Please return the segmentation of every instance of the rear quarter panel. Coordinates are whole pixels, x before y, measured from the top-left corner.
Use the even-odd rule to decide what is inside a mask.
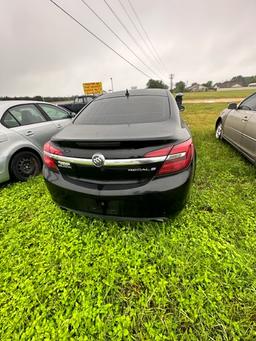
[[[10,161],[13,155],[18,151],[24,148],[28,148],[37,152],[41,157],[42,159],[42,151],[37,147],[27,140],[22,136],[9,129],[3,128],[1,126],[0,134],[1,136],[5,136],[5,138],[1,138],[0,141],[0,182],[8,181],[10,179],[9,168]]]

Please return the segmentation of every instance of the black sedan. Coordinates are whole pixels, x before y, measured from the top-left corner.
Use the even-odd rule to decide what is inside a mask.
[[[81,109],[92,101],[95,97],[96,96],[90,95],[92,96],[76,96],[73,101],[74,102],[69,103],[61,104],[58,105],[68,110],[73,113],[78,113]]]
[[[216,137],[218,139],[224,139],[234,146],[238,150],[253,163],[256,164],[256,92],[245,99],[238,105],[234,103],[229,104],[228,108],[223,111],[218,118],[215,125]]]
[[[63,208],[90,215],[99,215],[105,217],[136,219],[152,219],[165,218],[183,207],[187,197],[194,174],[195,166],[195,152],[190,132],[180,116],[179,110],[174,98],[168,90],[154,89],[123,91],[104,95],[95,100],[80,112],[71,125],[53,137],[44,147],[44,175],[46,183],[54,201]]]

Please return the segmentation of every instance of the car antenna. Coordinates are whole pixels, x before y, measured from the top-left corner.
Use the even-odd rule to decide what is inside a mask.
[[[126,89],[125,96],[128,97],[129,97],[130,94],[129,93],[128,89]]]

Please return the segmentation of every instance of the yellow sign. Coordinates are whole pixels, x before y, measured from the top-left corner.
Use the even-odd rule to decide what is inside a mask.
[[[85,95],[96,94],[102,94],[102,82],[93,82],[91,83],[83,83],[83,87]]]

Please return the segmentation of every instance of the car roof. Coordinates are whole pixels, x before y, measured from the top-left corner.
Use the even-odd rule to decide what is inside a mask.
[[[129,96],[162,96],[167,97],[169,91],[165,89],[138,89],[134,90],[128,90],[129,93]],[[127,90],[121,90],[123,91],[119,91],[111,93],[104,94],[98,97],[97,101],[98,100],[109,98],[121,97],[126,96],[126,92]]]
[[[12,107],[17,105],[28,104],[40,103],[44,104],[48,104],[55,105],[52,103],[45,102],[41,101],[27,100],[3,100],[5,101],[0,101],[0,119],[5,112],[5,111]]]

